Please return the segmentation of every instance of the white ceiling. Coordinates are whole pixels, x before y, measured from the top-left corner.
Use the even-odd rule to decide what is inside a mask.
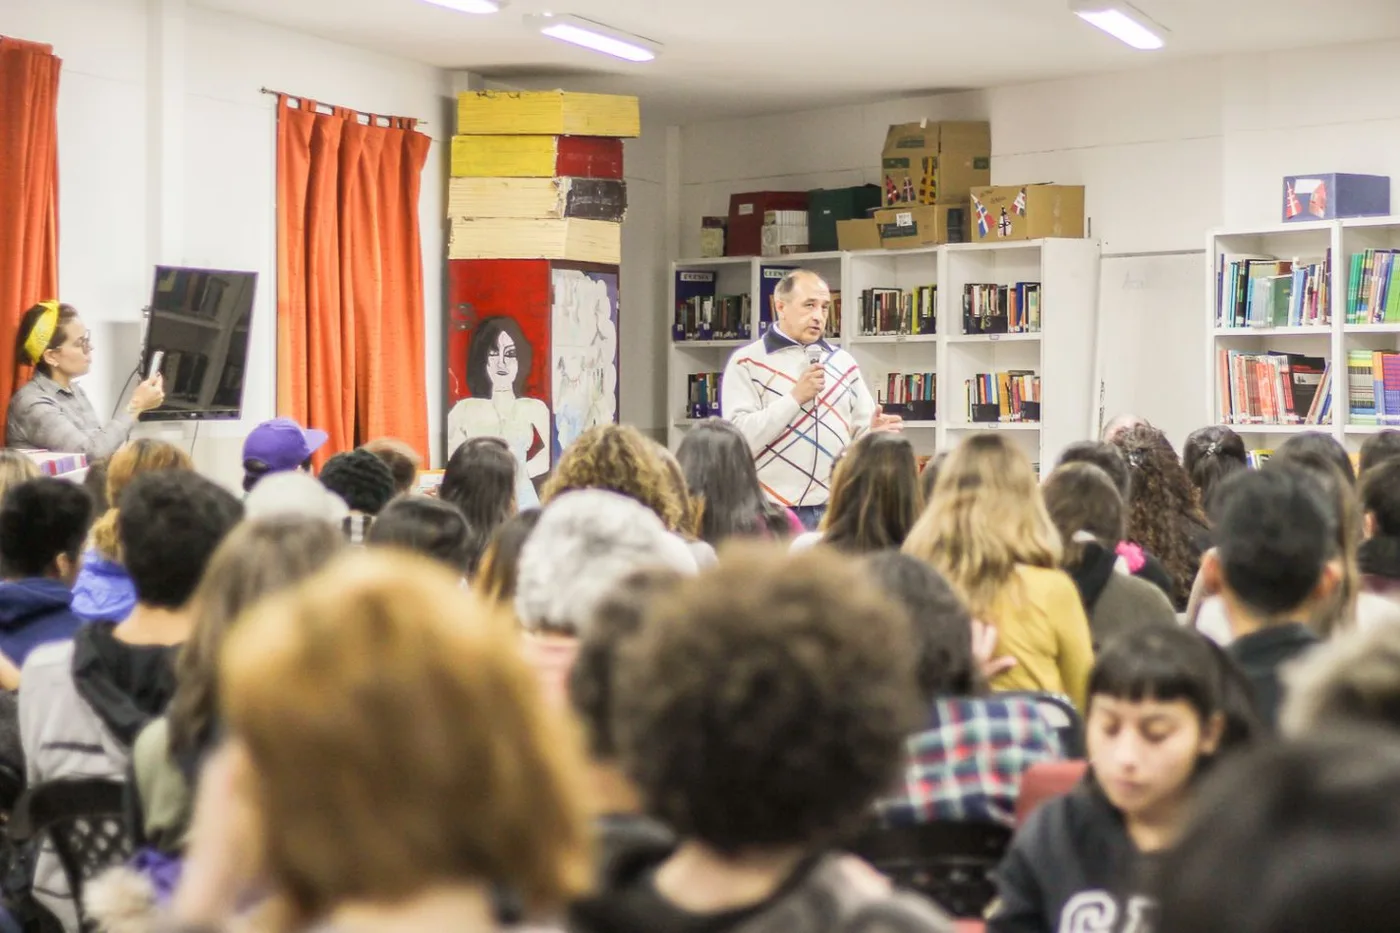
[[[960,88],[977,88],[1067,75],[1115,70],[1172,58],[1222,53],[1294,48],[1400,36],[1400,0],[1135,0],[1136,5],[1170,30],[1166,51],[1136,53],[1072,16],[1067,0],[513,0],[500,15],[463,15],[416,0],[194,0],[201,5],[408,59],[525,84],[553,81],[571,88],[639,94],[650,118],[681,122]],[[664,53],[649,65],[629,65],[559,43],[526,29],[521,14],[546,11],[575,13],[664,43]]]

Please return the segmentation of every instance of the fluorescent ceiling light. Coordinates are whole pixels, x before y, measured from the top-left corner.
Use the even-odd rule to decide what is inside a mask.
[[[499,12],[510,0],[425,0],[425,2],[438,6],[460,12],[475,14],[494,14]]]
[[[661,44],[572,14],[554,14],[526,15],[526,21],[540,30],[541,34],[631,62],[651,62],[661,50]]]
[[[1162,49],[1166,42],[1157,30],[1167,31],[1125,0],[1071,0],[1071,10],[1082,19],[1135,49],[1144,50]]]

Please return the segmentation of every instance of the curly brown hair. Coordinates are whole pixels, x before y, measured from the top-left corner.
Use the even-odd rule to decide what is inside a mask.
[[[1140,545],[1160,561],[1173,579],[1172,598],[1179,612],[1186,607],[1200,564],[1202,546],[1192,537],[1208,535],[1208,525],[1190,477],[1164,433],[1146,424],[1133,427],[1117,436],[1113,442],[1123,451],[1131,474],[1131,495],[1129,500],[1126,532],[1128,539]]]
[[[864,565],[832,550],[814,549],[795,557],[771,546],[738,544],[726,550],[718,566],[655,597],[641,633],[623,645],[617,677],[613,720],[623,767],[640,788],[649,811],[683,835],[728,856],[750,848],[821,847],[862,820],[874,799],[889,788],[902,763],[904,738],[918,725],[921,713],[909,621],[877,588]]]
[[[544,505],[566,492],[588,489],[603,489],[632,498],[655,512],[669,531],[685,534],[688,513],[688,507],[678,497],[675,484],[654,443],[633,426],[609,424],[592,428],[582,434],[562,455],[554,472],[543,488],[541,499]]]

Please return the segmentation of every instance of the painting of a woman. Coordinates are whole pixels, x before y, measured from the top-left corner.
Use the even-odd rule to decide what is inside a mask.
[[[517,322],[505,315],[483,318],[473,332],[467,354],[465,379],[469,395],[454,406],[448,416],[448,455],[469,438],[484,436],[500,437],[509,445],[521,468],[517,471],[516,496],[520,510],[539,505],[534,479],[546,475],[550,468],[550,410],[543,400],[524,396],[535,353]]]

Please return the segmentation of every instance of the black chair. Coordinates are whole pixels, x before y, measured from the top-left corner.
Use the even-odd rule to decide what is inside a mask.
[[[851,852],[863,858],[888,877],[896,886],[917,892],[931,899],[956,918],[979,918],[997,894],[991,875],[1003,857],[1012,837],[1012,830],[998,824],[965,822],[935,822],[911,826],[869,828],[848,847]]]
[[[82,910],[84,884],[106,869],[124,863],[133,853],[132,839],[124,818],[124,787],[122,783],[105,779],[50,781],[32,788],[21,796],[9,823],[9,836],[19,846],[46,838],[52,843],[64,873],[85,931],[91,928]]]
[[[1044,721],[1057,733],[1063,756],[1068,759],[1079,759],[1085,757],[1084,731],[1083,720],[1071,701],[1064,695],[1046,692],[1025,691],[1021,692],[1004,692],[995,694],[995,698],[1028,700],[1036,704]]]

